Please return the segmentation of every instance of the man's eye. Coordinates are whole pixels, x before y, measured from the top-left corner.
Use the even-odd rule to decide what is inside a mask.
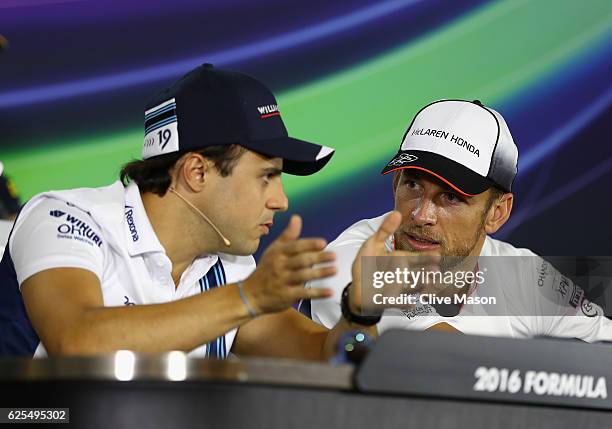
[[[446,193],[446,196],[447,200],[454,203],[462,201],[462,200],[457,194],[451,193]]]
[[[412,180],[407,180],[405,185],[411,189],[413,189],[417,188],[418,185],[416,181]]]

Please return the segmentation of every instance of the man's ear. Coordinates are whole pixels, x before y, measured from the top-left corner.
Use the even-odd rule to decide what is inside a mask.
[[[177,163],[176,179],[193,192],[198,192],[202,190],[206,181],[206,177],[209,167],[210,161],[202,155],[196,152],[189,152],[179,159]]]
[[[493,202],[489,210],[484,224],[485,232],[488,234],[492,234],[498,231],[507,221],[511,213],[513,205],[513,193],[504,193],[500,198]]]

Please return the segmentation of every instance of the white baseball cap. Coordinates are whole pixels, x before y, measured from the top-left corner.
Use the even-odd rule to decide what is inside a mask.
[[[479,194],[494,186],[510,193],[517,173],[518,149],[502,116],[496,111],[482,105],[481,101],[449,100],[440,100],[427,105],[417,113],[404,135],[399,151],[380,173],[385,174],[401,169],[416,169],[428,172],[444,182],[461,194],[470,196]]]

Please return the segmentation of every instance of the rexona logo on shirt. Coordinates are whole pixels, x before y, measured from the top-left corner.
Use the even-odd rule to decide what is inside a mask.
[[[126,210],[125,214],[126,220],[133,242],[139,241],[139,237],[133,217],[133,207],[131,206],[127,206],[126,204],[125,208]]]
[[[262,119],[274,116],[279,116],[280,114],[278,107],[276,104],[271,104],[269,105],[261,106],[257,107]]]
[[[102,246],[103,242],[98,233],[94,230],[85,222],[70,214],[68,214],[59,210],[52,210],[49,215],[57,219],[61,219],[64,221],[57,228],[57,239],[68,239],[85,242],[90,245],[99,247]]]

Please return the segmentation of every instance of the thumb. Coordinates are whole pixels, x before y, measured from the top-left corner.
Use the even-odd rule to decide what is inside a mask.
[[[284,230],[279,236],[278,240],[282,242],[292,241],[298,239],[301,233],[302,225],[302,218],[298,215],[292,215],[289,222],[287,226]]]
[[[397,211],[393,211],[386,216],[381,225],[373,236],[374,242],[379,243],[384,243],[387,238],[397,230],[401,223],[402,218],[401,214]]]

